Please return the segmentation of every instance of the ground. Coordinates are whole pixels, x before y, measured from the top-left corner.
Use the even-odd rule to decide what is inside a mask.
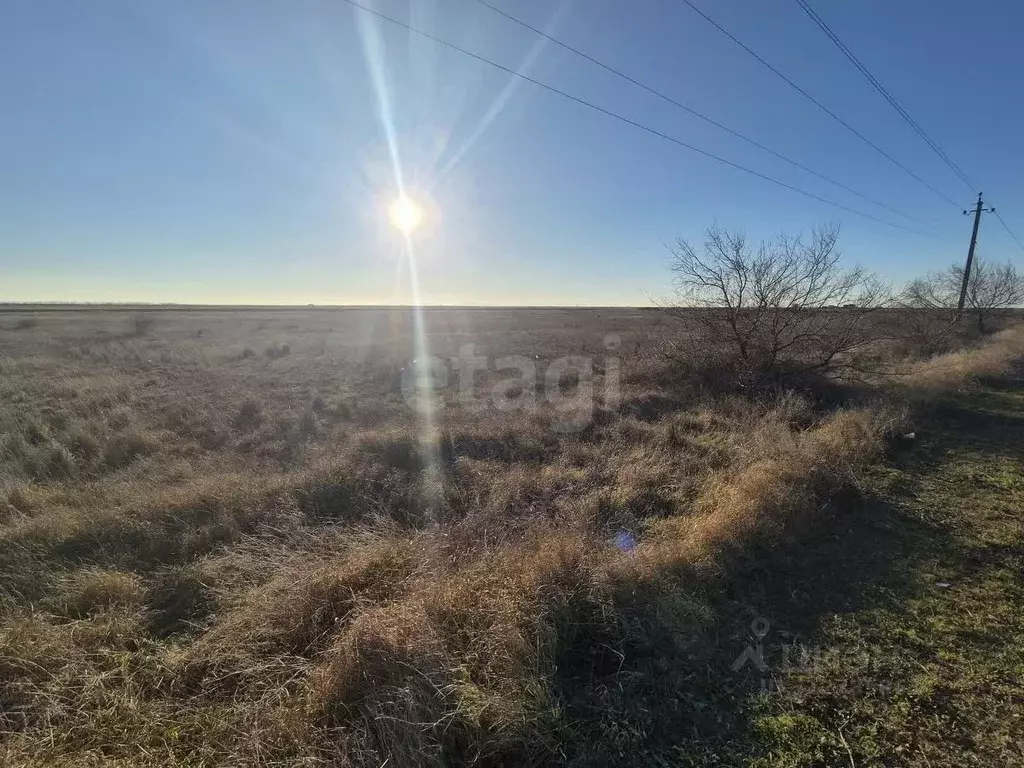
[[[859,485],[834,498],[811,526],[795,531],[787,546],[771,545],[746,551],[728,583],[708,587],[706,598],[718,619],[723,652],[708,665],[708,704],[725,724],[711,739],[699,732],[673,755],[685,765],[818,766],[905,766],[1024,765],[1024,462],[1024,386],[992,382],[985,388],[944,398],[918,417],[913,437],[896,441],[885,461],[866,472]]]
[[[421,326],[407,309],[126,309],[0,311],[0,763],[15,765],[752,765],[1024,765],[1024,636],[1022,570],[1024,395],[1014,363],[1024,356],[1024,340],[1012,328],[949,354],[900,365],[900,376],[813,392],[718,394],[672,381],[654,350],[681,332],[652,310],[428,310]],[[426,402],[408,397],[422,342],[446,363]],[[482,360],[467,379],[458,366],[470,354]],[[511,356],[533,373],[508,378]]]
[[[765,615],[780,616],[779,629],[800,631],[799,638],[813,649],[802,665],[800,651],[790,651],[796,670],[777,679],[779,690],[758,703],[754,731],[764,765],[908,765],[919,766],[1024,765],[1024,464],[1024,392],[1019,383],[1008,389],[991,387],[944,400],[920,420],[923,426],[865,479],[861,498],[835,516],[834,544],[791,575],[777,570],[772,577],[787,581],[792,592],[782,605],[764,604]],[[794,639],[770,634],[777,645]]]

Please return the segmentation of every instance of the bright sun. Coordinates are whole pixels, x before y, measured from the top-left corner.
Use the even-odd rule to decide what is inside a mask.
[[[424,212],[421,206],[403,193],[389,207],[388,214],[390,222],[400,231],[407,236],[411,235],[422,223],[424,218]]]

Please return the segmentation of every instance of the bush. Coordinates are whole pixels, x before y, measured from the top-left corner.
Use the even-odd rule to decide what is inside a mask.
[[[869,315],[881,307],[888,294],[885,288],[873,275],[859,267],[842,269],[837,246],[839,228],[830,226],[814,231],[810,241],[784,235],[753,248],[743,235],[715,227],[708,229],[702,253],[680,238],[672,250],[676,300],[668,313],[685,324],[690,334],[686,344],[669,349],[674,361],[689,371],[700,370],[694,363],[703,363],[721,385],[747,387],[813,378],[835,378],[856,369],[856,352],[880,337],[882,324],[869,322]]]
[[[955,321],[955,316],[950,312],[938,309],[905,307],[893,318],[893,326],[896,330],[896,338],[893,352],[902,358],[925,358],[953,351],[965,342],[963,330]]]
[[[978,331],[984,333],[990,330],[987,323],[1000,312],[1020,304],[1024,299],[1024,276],[1018,274],[1012,263],[997,264],[976,260],[967,282],[964,307],[966,311],[975,317]],[[964,267],[954,263],[946,269],[912,281],[905,290],[902,299],[906,306],[934,314],[943,313],[951,320],[958,305],[963,284]]]

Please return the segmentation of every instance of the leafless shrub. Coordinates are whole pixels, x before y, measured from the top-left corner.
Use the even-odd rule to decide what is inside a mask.
[[[965,299],[965,310],[975,317],[980,333],[989,330],[987,323],[1001,311],[1024,303],[1024,278],[1009,261],[1001,264],[975,260],[969,277]],[[963,283],[964,267],[953,263],[948,268],[914,280],[906,288],[902,297],[903,303],[910,307],[944,313],[952,313],[957,307]]]
[[[942,309],[916,307],[905,302],[901,299],[903,306],[896,311],[891,325],[895,338],[892,350],[896,355],[905,358],[926,358],[951,351],[964,341],[962,330],[957,323],[953,312]]]
[[[814,231],[809,242],[801,236],[781,236],[753,247],[744,235],[710,227],[701,251],[682,238],[672,249],[676,301],[667,311],[694,331],[696,336],[672,353],[677,361],[690,370],[704,370],[744,387],[811,377],[836,378],[856,368],[856,352],[881,336],[880,327],[868,321],[871,315],[884,304],[889,292],[879,280],[861,267],[842,268],[837,247],[839,228],[830,225]]]

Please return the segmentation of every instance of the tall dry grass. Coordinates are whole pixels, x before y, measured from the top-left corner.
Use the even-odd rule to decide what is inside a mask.
[[[660,388],[656,365],[626,384],[620,406],[603,405],[592,424],[573,435],[554,433],[544,409],[503,413],[447,410],[436,434],[424,436],[413,418],[359,379],[312,391],[298,382],[334,365],[296,340],[286,356],[223,356],[229,371],[195,370],[173,406],[140,388],[82,410],[98,421],[96,448],[75,476],[29,478],[10,461],[0,536],[0,762],[12,765],[352,765],[541,764],[630,762],[649,744],[671,745],[699,714],[680,693],[692,683],[714,634],[714,617],[700,595],[707,581],[724,577],[752,544],[794,537],[832,493],[851,484],[901,423],[903,394],[888,400],[885,388],[838,408],[789,392],[758,398],[681,395]],[[976,348],[929,360],[901,383],[913,392],[1006,370],[1024,351],[1024,337],[1013,329]],[[64,446],[77,421],[52,418],[95,396],[62,397],[31,390],[41,364],[23,362],[14,386],[41,420],[42,437]],[[153,441],[150,452],[107,462],[110,447],[136,429]],[[203,382],[218,378],[237,400],[220,402]],[[159,318],[135,344],[162,345]],[[248,344],[283,344],[272,327]],[[67,381],[85,383],[93,373],[79,369]]]
[[[955,389],[980,378],[1005,376],[1011,374],[1020,363],[1020,351],[1024,343],[1024,326],[1017,325],[999,331],[986,339],[981,345],[944,354],[918,361],[913,368],[901,381],[911,388],[930,391]]]

